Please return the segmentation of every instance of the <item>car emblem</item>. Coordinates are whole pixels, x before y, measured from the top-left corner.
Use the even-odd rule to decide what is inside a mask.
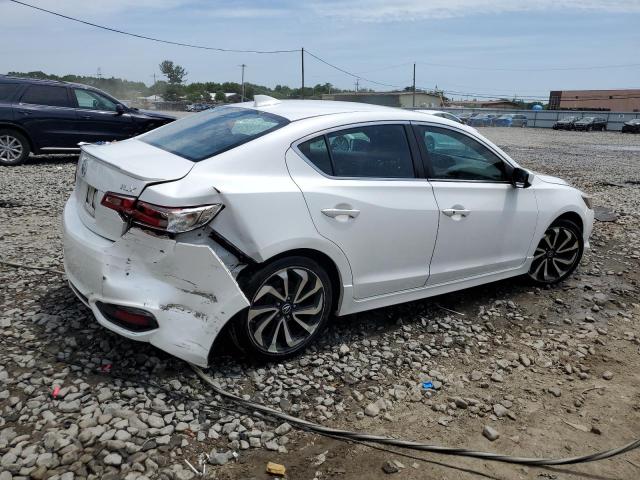
[[[87,163],[86,159],[83,159],[80,169],[81,176],[84,177],[85,177],[87,170]]]
[[[128,193],[132,193],[136,191],[138,189],[136,188],[138,187],[124,184],[121,184],[120,189]]]

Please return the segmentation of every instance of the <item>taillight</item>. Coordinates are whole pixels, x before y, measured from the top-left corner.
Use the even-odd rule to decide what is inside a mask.
[[[111,322],[129,330],[141,332],[151,330],[158,328],[158,324],[155,318],[151,313],[141,309],[105,303],[97,301],[96,305],[104,317]]]
[[[130,219],[136,224],[171,233],[182,233],[202,227],[212,220],[223,208],[223,204],[215,204],[192,207],[168,207],[160,206],[141,201],[137,201],[135,197],[117,194],[112,192],[106,192],[100,204],[118,212],[126,219]]]

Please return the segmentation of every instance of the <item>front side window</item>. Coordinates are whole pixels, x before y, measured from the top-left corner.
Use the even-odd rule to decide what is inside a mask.
[[[82,89],[74,89],[74,92],[79,108],[106,111],[116,111],[116,103],[108,98],[96,92]]]
[[[431,168],[433,179],[456,180],[506,181],[507,179],[504,162],[496,154],[474,139],[462,133],[447,129],[425,126],[416,126],[419,140],[423,142]]]
[[[51,86],[45,85],[30,85],[21,98],[21,103],[50,106],[65,107],[69,107],[70,105],[66,87]]]
[[[221,107],[199,113],[169,124],[140,137],[142,141],[159,148],[195,162],[200,161],[236,147],[283,127],[290,122],[286,119],[276,115],[246,108],[230,107]]]

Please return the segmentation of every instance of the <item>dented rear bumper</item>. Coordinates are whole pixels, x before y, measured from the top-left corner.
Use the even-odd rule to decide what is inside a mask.
[[[200,366],[206,366],[211,346],[224,325],[235,313],[250,305],[230,272],[213,250],[209,246],[182,243],[168,238],[153,236],[134,227],[114,242],[95,234],[84,225],[77,214],[76,198],[72,196],[65,206],[63,218],[64,240],[64,266],[70,282],[79,298],[90,307],[99,323],[113,331],[130,339],[148,342],[173,355]],[[145,310],[155,317],[159,326],[151,331],[137,332],[119,326],[105,318],[97,307],[96,302],[106,303]]]

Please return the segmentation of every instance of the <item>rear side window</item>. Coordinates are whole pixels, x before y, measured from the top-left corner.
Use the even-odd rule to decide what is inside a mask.
[[[333,170],[329,153],[324,136],[318,138],[312,139],[300,144],[298,147],[305,157],[311,161],[311,163],[324,173],[328,175],[333,175]]]
[[[0,83],[0,101],[8,101],[12,99],[14,95],[18,88],[18,84]]]
[[[64,107],[69,107],[70,105],[66,87],[49,86],[41,85],[30,85],[22,97],[20,102],[25,103],[40,105]]]
[[[195,162],[200,161],[236,147],[283,127],[290,122],[286,119],[276,115],[251,109],[234,107],[221,107],[199,113],[169,124],[140,137],[141,141]]]

